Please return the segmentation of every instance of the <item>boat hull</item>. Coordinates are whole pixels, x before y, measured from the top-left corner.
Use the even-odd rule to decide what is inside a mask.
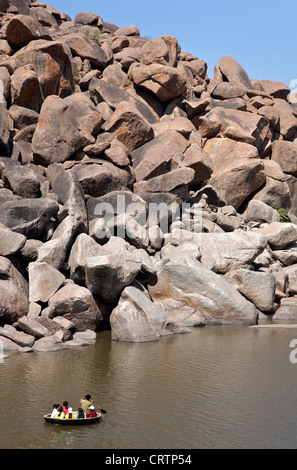
[[[97,423],[101,420],[102,416],[101,413],[97,413],[96,417],[87,418],[69,419],[65,419],[51,418],[51,415],[49,414],[44,415],[44,418],[47,423],[55,424],[60,425],[72,426],[85,425],[89,425]]]

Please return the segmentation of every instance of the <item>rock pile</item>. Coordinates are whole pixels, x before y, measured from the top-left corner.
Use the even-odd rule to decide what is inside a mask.
[[[284,84],[273,81],[250,79],[240,64],[231,57],[222,57],[214,71],[214,79],[207,78],[207,63],[181,49],[176,38],[168,35],[152,39],[142,38],[136,25],[120,28],[105,21],[95,13],[79,13],[74,20],[47,4],[32,0],[2,0],[0,8],[0,337],[5,350],[50,351],[88,343],[99,330],[111,328],[113,340],[152,341],[168,334],[190,332],[192,326],[212,324],[255,324],[267,314],[274,314],[273,318],[296,318],[297,307],[297,110],[289,100],[290,89]],[[280,210],[286,210],[287,222],[280,220]]]

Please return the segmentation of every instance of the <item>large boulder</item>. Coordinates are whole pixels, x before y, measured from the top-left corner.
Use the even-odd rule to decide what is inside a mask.
[[[40,39],[32,41],[26,46],[15,53],[13,57],[17,68],[28,64],[32,64],[37,75],[40,83],[43,98],[55,94],[62,98],[73,93],[75,88],[73,75],[72,60],[72,55],[70,49],[59,41],[49,41]]]
[[[152,139],[154,135],[153,130],[150,124],[135,107],[134,105],[128,102],[121,102],[118,106],[108,121],[105,123],[104,128],[106,131],[111,132],[116,135],[119,141],[121,142],[131,151]]]
[[[3,150],[7,151],[9,147],[10,138],[9,119],[9,115],[6,104],[2,102],[0,102],[0,148]]]
[[[252,271],[244,269],[240,269],[227,273],[224,278],[233,285],[243,296],[249,300],[261,311],[266,313],[270,313],[274,311],[275,292],[276,282],[273,274],[269,273]]]
[[[178,166],[178,157],[186,151],[190,144],[181,134],[175,131],[171,131],[166,134],[163,134],[138,148],[132,152],[131,156],[137,182],[151,178],[167,172],[174,169]],[[177,157],[177,161],[173,160]]]
[[[135,184],[133,188],[136,193],[140,191],[157,192],[169,192],[174,189],[180,186],[184,185],[188,185],[193,182],[195,177],[195,173],[194,169],[185,167],[183,168],[178,168],[168,173],[151,178],[149,180],[141,181]]]
[[[4,226],[0,223],[0,238],[1,242],[0,247],[0,256],[7,256],[12,255],[20,251],[24,246],[26,242],[26,237],[23,235],[13,231]]]
[[[121,341],[140,342],[157,341],[162,334],[166,334],[165,327],[165,317],[163,309],[152,302],[145,291],[133,286],[130,286],[125,288],[121,295],[118,305],[112,312],[110,318],[112,339]]]
[[[213,172],[209,181],[209,184],[215,188],[228,205],[232,205],[235,209],[239,209],[242,204],[256,191],[263,187],[266,181],[263,161],[259,159],[249,158],[242,158],[244,159],[232,160],[228,160]]]
[[[266,237],[268,242],[272,249],[280,250],[297,241],[297,225],[290,223],[273,222],[273,223],[267,225],[258,229],[258,232],[262,234]]]
[[[275,98],[283,99],[286,100],[291,90],[290,89],[286,84],[279,82],[268,80],[260,80],[259,83],[265,92],[269,94]]]
[[[69,215],[78,218],[80,218],[85,225],[87,222],[87,213],[85,204],[84,193],[81,185],[75,173],[70,170],[66,170],[68,171],[63,171],[54,178],[51,183],[52,191],[57,194],[59,203],[62,204]]]
[[[63,332],[58,332],[53,335],[44,337],[41,338],[36,341],[35,342],[32,348],[34,351],[41,352],[53,352],[67,349],[67,345],[63,341]]]
[[[272,142],[272,148],[271,159],[279,164],[285,174],[286,173],[297,176],[297,145],[295,142],[285,141],[279,141]]]
[[[78,121],[82,142],[82,146],[95,142],[95,137],[98,133],[104,121],[102,115],[98,111],[89,97],[82,93],[78,92],[63,99],[63,103]]]
[[[14,231],[22,234],[29,238],[37,239],[41,237],[48,223],[57,213],[59,209],[59,204],[53,200],[45,198],[32,199],[32,198],[27,199],[18,199],[6,202],[0,206],[0,219],[2,224]]]
[[[246,221],[253,221],[265,223],[280,222],[280,215],[278,211],[269,206],[260,200],[252,199],[248,204],[245,214]]]
[[[40,179],[33,170],[10,158],[0,158],[0,174],[6,186],[12,190],[14,194],[21,196],[23,198],[38,198],[41,196],[40,183]]]
[[[130,188],[134,181],[134,177],[130,167],[120,168],[107,161],[97,159],[96,163],[92,161],[87,164],[82,163],[74,166],[72,171],[75,173],[85,193],[86,194],[93,197],[99,197],[111,192],[121,190],[123,187]]]
[[[133,63],[129,69],[128,76],[132,82],[149,90],[156,95],[161,102],[167,102],[183,94],[186,90],[186,80],[183,74],[176,68],[160,64],[154,63],[150,65],[146,65],[138,63]]]
[[[53,318],[57,316],[62,316],[73,323],[77,331],[84,331],[89,329],[94,331],[97,330],[100,324],[104,319],[98,305],[90,291],[85,287],[73,283],[69,283],[57,291],[49,300],[48,304],[49,308],[48,313],[49,318]]]
[[[65,279],[64,275],[56,269],[45,262],[36,261],[29,264],[28,268],[29,278],[29,298],[30,302],[48,302],[49,298],[56,292],[63,283]]]
[[[269,160],[265,159],[263,162],[266,179],[265,185],[261,188],[253,195],[253,199],[255,199],[263,202],[275,209],[287,208],[291,208],[291,196],[289,186],[288,187],[287,175],[285,175],[280,166],[277,162],[273,160]]]
[[[52,39],[42,24],[36,19],[30,16],[19,14],[11,19],[8,24],[6,28],[6,36],[7,40],[12,47],[19,49],[27,45],[31,41],[42,39]]]
[[[80,284],[85,284],[85,264],[86,258],[94,256],[100,255],[101,251],[100,245],[91,237],[85,233],[80,233],[77,237],[71,249],[68,262],[70,267],[70,277],[75,283]]]
[[[157,283],[149,288],[151,294],[154,301],[167,299],[170,298],[181,302],[185,305],[192,307],[201,314],[206,324],[256,324],[258,317],[258,313],[256,308],[252,303],[248,301],[229,283],[222,277],[205,267],[197,260],[190,258],[177,258],[179,259],[162,260],[157,263]]]
[[[203,137],[210,138],[217,136],[219,134],[237,141],[244,142],[255,146],[260,149],[267,135],[269,126],[268,121],[263,117],[253,113],[249,113],[239,110],[227,109],[220,107],[218,107],[203,115],[202,114],[193,118],[193,122],[195,126],[199,131]]]
[[[7,323],[4,327],[0,327],[0,338],[2,339],[3,336],[18,344],[19,346],[24,347],[30,347],[34,344],[35,338],[34,336],[23,332],[18,330],[13,326],[8,324]]]
[[[29,309],[28,286],[27,282],[18,270],[17,270],[9,259],[4,257],[0,257],[0,325],[11,324],[16,321],[21,317],[27,314]]]
[[[234,269],[245,268],[251,268],[253,262],[259,254],[261,254],[267,245],[267,240],[263,233],[251,232],[243,232],[215,233],[203,233],[201,237],[200,251],[201,253],[201,263],[206,267],[218,273],[223,274]]]
[[[103,103],[111,108],[111,110],[115,110],[122,102],[127,102],[132,104],[150,124],[155,123],[158,119],[157,113],[153,111],[152,107],[137,95],[127,91],[117,86],[102,79],[98,79],[97,77],[93,77],[90,82],[88,90],[91,98],[96,105],[100,105],[100,103]]]
[[[290,104],[286,100],[276,98],[275,101],[274,107],[279,114],[279,122],[277,126],[276,125],[276,130],[282,135],[285,140],[289,140],[294,137],[297,129],[297,117],[293,114],[293,109]]]
[[[67,160],[70,156],[84,144],[80,130],[79,121],[73,113],[65,101],[57,96],[48,96],[44,102],[41,108],[40,114],[35,132],[32,141],[32,149],[35,159],[44,165],[48,165],[52,163],[62,163]]]
[[[16,105],[31,109],[35,111],[39,112],[41,106],[42,100],[42,96],[38,76],[34,69],[33,65],[24,65],[16,70],[11,77],[11,101],[13,105]]]
[[[97,68],[103,68],[107,65],[108,59],[104,51],[97,42],[91,41],[84,35],[80,33],[73,33],[61,36],[60,40],[63,44],[69,47],[73,55],[81,57],[84,61],[85,59],[89,60],[92,65]]]
[[[112,302],[116,301],[124,288],[131,284],[141,269],[141,260],[134,254],[127,251],[124,253],[110,254],[92,257],[88,257],[85,262],[85,267],[86,285],[91,292],[107,301]]]
[[[91,221],[97,218],[104,217],[104,220],[107,221],[123,213],[133,216],[134,219],[141,223],[145,224],[147,211],[147,204],[141,197],[128,190],[122,190],[120,191],[113,191],[100,197],[90,197],[86,203],[88,216],[88,220]]]
[[[246,72],[243,68],[236,60],[229,56],[223,56],[219,61],[218,66],[223,76],[230,82],[238,82],[248,89],[253,89],[253,87]]]
[[[49,333],[48,329],[36,320],[27,316],[24,316],[19,319],[17,323],[17,327],[29,335],[33,336],[34,338],[39,339],[43,337],[48,335]]]

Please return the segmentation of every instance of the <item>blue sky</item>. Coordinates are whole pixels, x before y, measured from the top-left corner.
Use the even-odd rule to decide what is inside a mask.
[[[279,81],[285,83],[289,86],[291,81],[297,78],[297,38],[296,34],[297,16],[297,0],[256,0],[243,1],[229,0],[148,0],[144,1],[134,0],[105,0],[101,1],[87,0],[83,3],[77,0],[54,0],[47,3],[67,14],[73,19],[79,11],[94,12],[101,16],[104,21],[115,24],[120,27],[134,25],[138,27],[142,36],[157,37],[168,34],[176,37],[182,49],[206,61],[208,65],[208,76],[212,77],[214,67],[222,56],[229,55],[238,61],[246,70],[250,78],[265,79]]]

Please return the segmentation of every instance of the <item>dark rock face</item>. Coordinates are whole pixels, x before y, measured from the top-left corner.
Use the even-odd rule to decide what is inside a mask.
[[[47,4],[26,0],[4,0],[0,2],[1,20],[0,111],[0,327],[0,337],[17,350],[21,345],[40,352],[65,349],[75,333],[111,328],[114,341],[154,341],[167,334],[189,332],[189,326],[209,324],[256,324],[260,312],[273,312],[276,301],[291,309],[297,290],[294,279],[297,261],[297,165],[297,115],[286,85],[274,81],[253,79],[234,58],[223,56],[215,68],[213,80],[208,78],[206,61],[182,50],[176,38],[167,35],[149,40],[142,38],[137,26],[118,27],[105,21],[95,12],[79,12],[74,19]]]

